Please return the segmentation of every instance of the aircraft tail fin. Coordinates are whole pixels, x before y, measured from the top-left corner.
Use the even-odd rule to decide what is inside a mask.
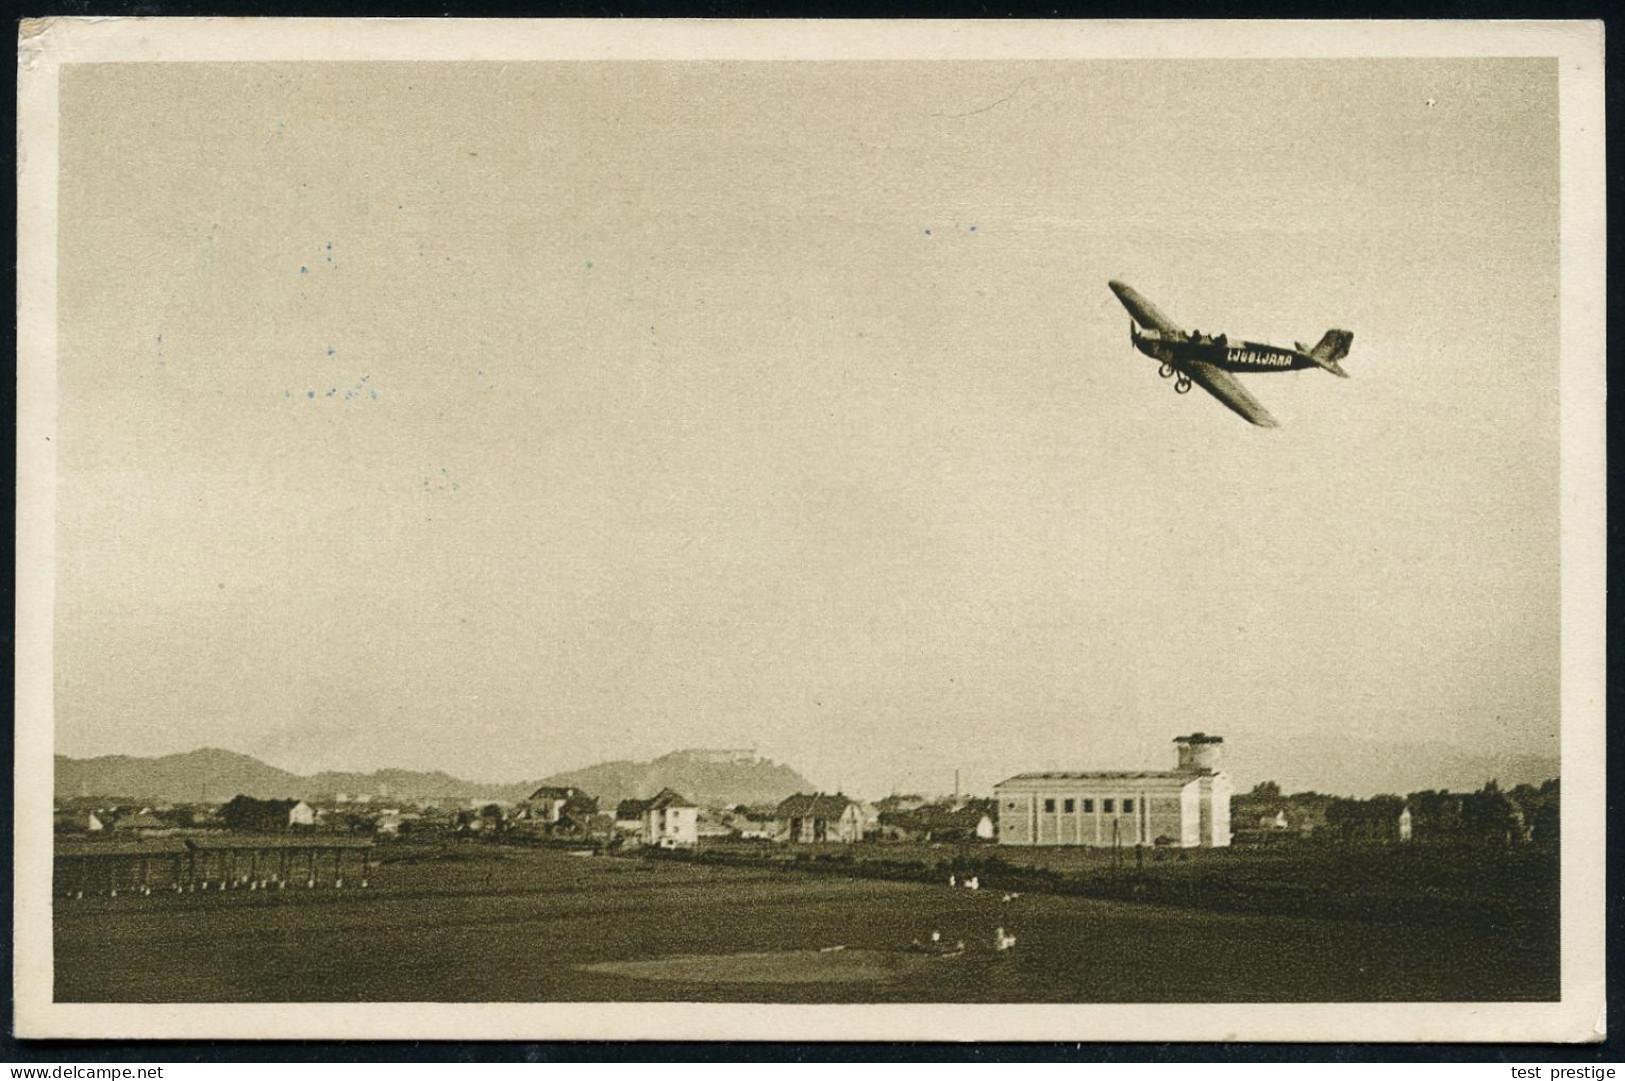
[[[1352,332],[1339,329],[1331,329],[1326,332],[1318,343],[1306,354],[1320,366],[1338,376],[1348,378],[1347,372],[1343,370],[1338,362],[1348,355],[1353,337]]]

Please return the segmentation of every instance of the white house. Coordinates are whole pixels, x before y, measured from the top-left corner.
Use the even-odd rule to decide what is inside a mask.
[[[316,823],[317,814],[314,808],[305,801],[300,800],[293,803],[288,810],[288,826],[312,826]]]
[[[991,815],[983,814],[978,818],[974,834],[981,840],[993,840],[996,836],[996,825]]]
[[[1139,844],[1170,843],[1186,847],[1222,847],[1230,845],[1230,780],[1218,767],[1223,738],[1196,733],[1174,739],[1179,751],[1176,770],[1049,772],[1019,774],[994,787],[999,812],[998,840],[1005,845],[1125,846]]]
[[[643,823],[642,839],[645,844],[666,848],[694,847],[698,840],[698,806],[667,787],[645,804],[642,817]]]

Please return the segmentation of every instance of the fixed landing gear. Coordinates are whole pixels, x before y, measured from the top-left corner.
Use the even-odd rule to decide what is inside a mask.
[[[1181,373],[1173,386],[1177,394],[1182,394],[1189,393],[1192,387],[1192,380],[1188,375]]]
[[[1175,372],[1173,365],[1168,363],[1164,363],[1159,368],[1158,373],[1160,377],[1166,379],[1172,377]]]

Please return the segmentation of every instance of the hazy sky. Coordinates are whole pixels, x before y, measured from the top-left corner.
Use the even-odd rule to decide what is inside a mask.
[[[415,767],[498,781],[689,746],[750,746],[848,791],[985,786],[1020,769],[1168,764],[1172,735],[1202,728],[1236,745],[1331,735],[1554,755],[1557,743],[1557,135],[1554,61],[105,65],[66,68],[62,83],[57,751],[77,755],[231,747],[290,769]],[[1184,326],[1288,344],[1351,328],[1350,381],[1315,372],[1242,376],[1283,428],[1256,430],[1199,391],[1180,398],[1129,342],[1108,278],[1126,279]]]

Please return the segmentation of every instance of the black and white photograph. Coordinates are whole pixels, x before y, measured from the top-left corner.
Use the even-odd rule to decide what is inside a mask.
[[[447,22],[65,19],[23,24],[21,42],[16,1024],[19,1035],[550,1038],[1599,1040],[1602,1003],[1604,354],[1601,24]]]

